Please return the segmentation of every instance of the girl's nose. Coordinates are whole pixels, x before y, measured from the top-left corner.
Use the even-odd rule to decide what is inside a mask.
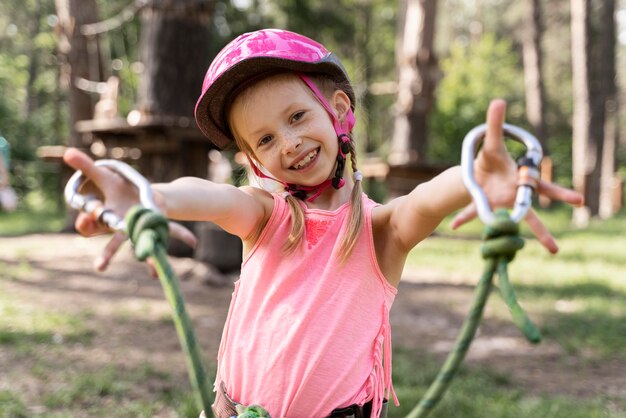
[[[288,154],[293,152],[301,145],[302,141],[299,135],[283,135],[281,139],[282,141],[282,150],[284,154]]]

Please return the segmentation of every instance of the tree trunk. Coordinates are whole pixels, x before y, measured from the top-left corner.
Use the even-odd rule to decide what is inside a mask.
[[[77,81],[83,79],[94,81],[101,81],[99,74],[95,75],[90,70],[90,59],[88,39],[79,32],[83,24],[94,23],[99,19],[95,0],[55,0],[60,34],[59,50],[64,59],[64,65],[62,71],[62,84],[69,88],[70,136],[68,140],[68,146],[81,147],[81,135],[77,133],[74,127],[77,121],[92,119],[93,113],[93,103],[90,94],[78,88]],[[98,69],[101,63],[96,63]]]
[[[572,69],[574,104],[573,115],[573,187],[584,196],[587,207],[575,208],[574,213],[574,223],[581,227],[586,226],[594,207],[597,214],[597,200],[598,190],[593,190],[600,185],[594,183],[593,170],[598,165],[597,150],[597,141],[592,132],[592,110],[590,42],[590,0],[571,0],[572,59]]]
[[[600,104],[604,110],[603,133],[602,139],[603,143],[602,154],[601,181],[598,214],[600,218],[608,218],[614,215],[620,208],[615,202],[614,195],[620,191],[614,189],[621,186],[616,178],[618,131],[618,108],[616,78],[616,24],[614,16],[615,12],[615,0],[604,0],[600,22],[599,45],[600,57],[598,61],[600,69],[598,80],[602,83],[602,100]]]
[[[82,147],[82,136],[75,128],[76,122],[91,119],[93,115],[93,107],[92,98],[89,93],[79,88],[77,82],[80,78],[95,81],[101,81],[101,78],[94,78],[94,74],[90,74],[90,58],[88,40],[80,33],[81,25],[98,21],[98,14],[95,0],[55,0],[56,10],[58,18],[59,46],[60,61],[64,63],[60,71],[61,85],[68,89],[69,112],[70,121],[69,136],[66,144],[71,147]],[[76,215],[76,211],[66,211],[65,229],[72,230]],[[66,184],[73,172],[68,166],[62,164],[61,175],[61,184]],[[100,62],[94,63],[99,68]]]
[[[535,135],[541,143],[544,150],[544,154],[547,154],[545,124],[545,92],[543,80],[541,39],[543,31],[541,9],[539,0],[528,0],[529,10],[526,28],[526,33],[523,40],[523,59],[525,82],[526,110],[527,118],[533,129]]]
[[[35,90],[35,82],[38,78],[39,62],[39,55],[36,50],[35,46],[31,44],[31,52],[29,55],[29,65],[28,78],[26,88],[26,97],[24,109],[24,114],[26,119],[30,118],[31,115],[38,106],[37,101],[37,96]],[[31,22],[32,25],[29,32],[30,39],[36,39],[40,32],[39,24],[41,19],[42,11],[42,7],[41,0],[36,0]]]
[[[526,114],[534,134],[542,145],[544,156],[541,166],[541,175],[544,180],[552,181],[552,165],[547,144],[547,136],[545,118],[545,94],[543,70],[542,66],[543,58],[542,46],[541,46],[543,34],[542,15],[540,0],[529,0],[527,4],[528,10],[524,25],[526,29],[522,42],[526,106]],[[542,194],[538,200],[541,207],[548,207],[551,200]]]
[[[143,70],[138,87],[138,109],[143,115],[178,116],[193,118],[194,106],[201,89],[204,73],[210,62],[210,28],[213,2],[199,2],[191,0],[173,0],[165,2],[155,2],[141,10],[141,54],[140,59],[143,65]]]
[[[600,197],[603,193],[602,189],[611,189],[615,168],[615,145],[616,129],[611,128],[616,116],[615,93],[615,43],[614,0],[603,1],[600,8],[601,14],[595,25],[591,15],[590,0],[571,0],[572,28],[572,55],[574,100],[573,143],[573,181],[575,189],[584,195],[586,207],[574,210],[574,223],[580,226],[585,226],[591,216],[600,216]]]
[[[427,149],[427,117],[434,104],[434,90],[438,76],[437,71],[437,62],[433,48],[437,0],[404,0],[397,40],[398,95],[395,107],[396,115],[389,163],[393,165],[400,165],[421,163],[425,161]]]
[[[210,47],[211,35],[210,31],[214,2],[191,0],[169,0],[158,2],[152,2],[141,10],[140,60],[143,66],[138,88],[136,109],[139,117],[135,122],[152,119],[159,122],[160,126],[155,126],[144,133],[144,140],[157,144],[161,142],[168,143],[172,151],[144,152],[138,163],[140,171],[153,182],[169,181],[182,176],[207,177],[208,153],[212,146],[200,133],[193,120],[196,101],[200,94],[205,72],[211,62]],[[241,242],[223,231],[201,223],[186,223],[187,227],[195,231],[199,242],[198,248],[193,253],[194,258],[205,263],[209,262],[219,269],[230,270],[241,264]],[[174,239],[168,250],[172,254],[189,255],[190,249]],[[177,130],[179,134],[170,134],[171,127],[188,128]],[[222,254],[221,262],[215,262],[215,253]]]
[[[358,67],[363,69],[363,82],[365,86],[371,86],[373,77],[372,70],[372,56],[368,47],[369,39],[371,32],[369,29],[371,26],[372,4],[370,0],[359,1],[355,16],[358,28],[356,32],[355,43],[355,50],[356,60]],[[361,97],[361,105],[362,111],[359,115],[359,122],[361,129],[359,136],[359,140],[364,146],[365,153],[373,152],[375,148],[371,142],[369,135],[370,131],[370,111],[372,95],[369,89],[365,89]]]

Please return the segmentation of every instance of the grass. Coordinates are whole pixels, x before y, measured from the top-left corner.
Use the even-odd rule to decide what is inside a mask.
[[[64,373],[62,382],[45,388],[36,405],[30,404],[15,391],[8,390],[0,391],[0,417],[8,418],[35,417],[73,417],[79,410],[81,416],[100,417],[139,418],[148,418],[166,410],[171,410],[170,416],[196,418],[198,414],[194,401],[189,393],[175,383],[169,375],[157,371],[150,365],[144,364],[130,370],[109,366],[99,370],[68,371]],[[148,395],[143,386],[150,385]],[[158,384],[150,383],[158,380]]]
[[[41,388],[35,402],[17,387],[0,386],[0,417],[71,417],[77,415],[99,417],[149,417],[156,414],[183,417],[197,417],[197,411],[187,387],[151,363],[125,367],[113,365],[100,369],[71,364],[65,349],[74,345],[92,346],[96,330],[89,328],[89,311],[71,315],[43,309],[35,303],[16,302],[3,291],[2,284],[29,275],[28,265],[0,264],[0,353],[30,364],[24,373]],[[523,228],[526,244],[510,265],[510,276],[521,303],[542,331],[545,340],[558,343],[569,354],[583,361],[590,359],[626,361],[626,256],[626,219],[624,215],[603,223],[594,223],[586,230],[573,230],[568,225],[569,214],[565,209],[539,213],[557,237],[561,250],[557,256],[548,255]],[[481,418],[485,417],[506,418],[626,418],[626,397],[603,396],[595,398],[537,395],[518,387],[511,377],[484,366],[479,368],[465,365],[442,401],[430,416],[434,418]],[[458,232],[452,232],[444,224],[433,237],[420,244],[409,256],[408,269],[426,268],[437,271],[441,277],[461,277],[465,283],[475,283],[484,265],[479,254],[481,224],[474,222]],[[404,417],[420,399],[440,367],[442,361],[427,354],[396,345],[394,355],[394,385],[402,404],[400,408],[390,407],[389,418]],[[42,224],[33,216],[18,214],[0,214],[0,234],[19,231],[38,231]],[[510,321],[510,316],[504,304],[495,296],[490,301],[490,313],[503,321]],[[59,381],[49,382],[51,374]],[[7,218],[16,225],[6,225]],[[125,322],[121,312],[120,327]],[[5,373],[15,373],[9,368]]]
[[[610,359],[626,361],[626,283],[623,276],[626,269],[626,217],[622,215],[606,222],[595,222],[582,231],[569,228],[569,214],[567,210],[539,213],[557,238],[561,251],[555,256],[548,254],[530,235],[527,229],[522,230],[527,243],[509,266],[509,274],[519,300],[534,321],[538,322],[545,340],[556,342],[571,355],[603,361]],[[431,417],[614,417],[626,417],[626,398],[573,399],[569,397],[531,396],[517,389],[505,377],[493,374],[489,369],[474,370],[463,369],[452,388]],[[463,231],[452,233],[446,225],[442,225],[435,235],[422,243],[412,252],[407,264],[408,269],[426,268],[439,271],[441,276],[460,275],[465,283],[476,283],[484,266],[479,251],[482,226],[476,221]],[[391,409],[390,417],[403,417],[417,403],[441,364],[421,353],[404,353],[398,346],[399,354],[394,354],[396,389],[404,404],[399,410]],[[492,297],[489,302],[494,316],[510,322],[508,310],[498,297]],[[418,369],[417,377],[402,375]],[[415,363],[416,359],[425,357],[418,368]]]
[[[609,398],[585,399],[576,399],[560,396],[541,396],[529,395],[518,389],[508,376],[491,370],[462,367],[442,401],[431,413],[430,418],[470,418],[474,417],[515,418],[613,418],[626,417],[626,400]],[[398,418],[405,417],[419,401],[438,371],[437,361],[422,352],[411,352],[398,348],[394,353],[394,385],[398,396],[401,400],[401,406],[397,408],[393,407],[389,409],[389,418]],[[421,368],[415,367],[415,358],[423,359]]]
[[[0,412],[2,417],[11,418],[27,418],[30,416],[28,410],[23,402],[18,395],[10,391],[6,390],[0,390]]]
[[[15,236],[33,233],[58,232],[62,230],[65,225],[65,215],[55,208],[43,207],[34,208],[29,207],[21,208],[14,212],[4,212],[0,211],[0,236]]]
[[[100,370],[91,371],[71,372],[66,375],[63,384],[47,393],[43,398],[43,403],[47,410],[72,412],[78,405],[82,411],[89,412],[89,416],[111,416],[109,411],[114,410],[116,417],[150,417],[169,404],[177,404],[184,416],[190,416],[183,411],[190,411],[193,407],[193,400],[186,394],[175,388],[170,376],[156,370],[149,363],[130,370],[126,370],[110,366]],[[133,389],[155,379],[160,383],[152,386],[150,395],[153,399],[142,399],[137,396],[144,396],[140,391]],[[191,415],[197,415],[195,411]]]
[[[626,218],[622,216],[602,223],[596,223],[584,230],[574,230],[566,228],[567,211],[549,213],[548,225],[558,225],[553,230],[560,245],[560,252],[556,255],[550,255],[533,239],[527,239],[525,248],[519,251],[509,268],[509,275],[520,301],[532,315],[541,319],[546,337],[556,340],[574,354],[588,348],[606,356],[617,355],[626,360],[626,282],[623,275],[626,270]],[[483,262],[479,253],[480,242],[477,235],[467,235],[462,239],[451,238],[447,232],[426,240],[413,251],[408,262],[409,268],[426,267],[440,271],[442,275],[461,274],[471,283],[475,282],[482,272]],[[503,319],[508,319],[508,312],[503,308],[498,311]]]
[[[9,381],[37,380],[40,388],[34,405],[32,398],[23,395],[18,385],[0,388],[0,418],[60,417],[68,418],[75,416],[78,411],[84,416],[97,417],[118,417],[123,418],[150,417],[165,410],[171,411],[170,415],[180,417],[198,417],[198,411],[190,392],[170,375],[157,369],[154,365],[146,363],[129,368],[111,365],[103,368],[93,369],[86,365],[76,364],[66,350],[76,346],[90,346],[97,331],[86,325],[91,313],[64,314],[39,307],[36,302],[15,301],[5,293],[0,279],[0,351],[20,364],[3,371]],[[0,277],[3,271],[8,266],[0,264]],[[50,383],[51,375],[55,381]]]

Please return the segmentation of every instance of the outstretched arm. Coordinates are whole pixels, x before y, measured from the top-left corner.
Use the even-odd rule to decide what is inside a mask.
[[[265,192],[249,187],[238,188],[232,185],[215,183],[204,179],[193,177],[183,177],[168,183],[153,184],[153,189],[159,200],[159,205],[167,217],[175,220],[188,221],[206,221],[214,223],[230,233],[239,237],[244,240],[255,232],[264,218],[266,210],[261,200]]]
[[[445,217],[457,210],[466,207],[453,220],[452,227],[456,228],[476,217],[476,209],[469,194],[463,185],[460,167],[457,166],[445,171],[428,182],[421,184],[409,194],[392,202],[392,211],[389,219],[389,223],[397,241],[407,251],[429,235]],[[487,114],[487,133],[480,151],[474,163],[474,170],[477,183],[482,187],[492,208],[511,207],[514,203],[517,186],[517,168],[505,146],[503,135],[503,127],[506,109],[506,103],[502,100],[494,100],[490,104]],[[553,200],[560,200],[573,205],[579,205],[583,203],[582,195],[572,190],[540,180],[537,191]],[[539,219],[534,212],[530,211],[526,218],[531,229],[541,243],[551,252],[557,252],[557,247],[552,235]]]
[[[155,202],[168,218],[179,220],[202,221],[212,221],[227,231],[244,239],[252,234],[263,220],[266,212],[260,193],[254,191],[250,188],[240,189],[233,186],[213,183],[202,179],[188,177],[171,182],[153,185]],[[85,177],[91,181],[106,208],[123,217],[131,206],[140,203],[136,188],[116,173],[104,167],[96,166],[94,161],[85,154],[75,149],[68,149],[64,156],[64,161],[73,168],[82,171]],[[107,228],[85,213],[79,213],[75,226],[82,235],[89,236],[109,232]],[[97,264],[98,269],[103,270],[124,239],[123,235],[116,232]],[[195,244],[195,237],[187,230],[177,224],[171,224],[170,234],[190,244]]]

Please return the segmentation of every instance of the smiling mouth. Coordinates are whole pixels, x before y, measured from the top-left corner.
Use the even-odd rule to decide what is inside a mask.
[[[319,152],[319,148],[315,149],[310,152],[303,158],[295,164],[290,167],[292,169],[296,170],[300,170],[308,166],[315,158],[318,154]]]

